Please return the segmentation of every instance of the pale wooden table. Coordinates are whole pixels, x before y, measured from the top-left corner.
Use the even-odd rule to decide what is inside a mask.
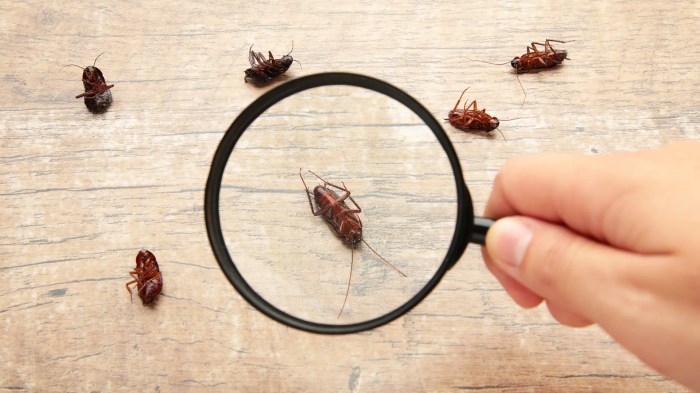
[[[202,4],[153,1],[144,3],[0,2],[0,144],[0,333],[0,391],[71,392],[145,391],[160,392],[302,391],[451,391],[510,392],[560,391],[677,392],[686,390],[640,363],[598,328],[573,329],[559,326],[544,309],[519,310],[484,267],[478,247],[471,246],[428,299],[410,313],[388,325],[362,334],[330,337],[305,333],[280,325],[256,311],[237,294],[222,273],[210,249],[203,220],[203,194],[211,160],[221,137],[237,114],[264,91],[242,82],[249,46],[283,56],[293,45],[296,62],[288,72],[289,78],[325,71],[352,71],[385,79],[412,94],[441,120],[463,90],[500,119],[505,141],[445,128],[460,157],[478,213],[482,210],[497,170],[507,158],[526,153],[564,151],[591,154],[658,146],[673,139],[699,139],[700,5],[696,2],[631,2],[508,1],[497,7],[476,2],[438,2],[429,6],[387,1],[332,4],[294,0]],[[411,258],[402,256],[431,232],[429,220],[402,231],[405,217],[431,217],[426,211],[382,199],[403,189],[406,199],[431,197],[445,180],[425,166],[406,184],[400,169],[404,145],[364,138],[363,134],[334,133],[348,144],[325,151],[322,137],[305,141],[321,144],[305,152],[304,144],[285,150],[274,144],[292,143],[285,136],[250,138],[243,183],[232,182],[231,189],[250,203],[232,211],[233,219],[240,219],[240,244],[295,235],[280,245],[292,271],[313,262],[334,287],[328,312],[334,319],[345,289],[350,254],[308,210],[297,172],[300,165],[347,184],[365,209],[366,236],[398,265]],[[528,95],[521,109],[522,92],[508,66],[492,66],[467,59],[503,62],[523,53],[527,44],[547,38],[569,40],[570,61],[554,71],[520,76]],[[165,281],[164,292],[154,309],[130,302],[124,286],[138,249],[150,248],[159,258]],[[105,115],[92,115],[74,96],[82,92],[79,70],[62,64],[89,65],[103,51],[97,64],[113,87],[114,104]],[[402,281],[364,250],[357,264],[356,286],[345,309],[351,319],[362,297],[358,291],[400,290]],[[425,163],[422,145],[406,136],[412,161]],[[338,112],[355,110],[349,101],[340,100]],[[298,153],[297,161],[284,163],[286,152]],[[436,217],[446,214],[436,201]],[[294,116],[278,118],[278,127]]]

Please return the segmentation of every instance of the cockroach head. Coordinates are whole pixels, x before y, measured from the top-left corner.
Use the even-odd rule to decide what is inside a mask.
[[[155,260],[155,256],[149,251],[145,249],[141,249],[143,250],[140,250],[136,257],[136,263],[137,267],[143,267],[147,262],[151,260]]]
[[[348,232],[347,239],[348,243],[353,247],[362,241],[362,232],[361,228],[353,228]]]
[[[520,68],[519,67],[519,61],[520,57],[515,57],[511,62],[511,66],[516,69]]]
[[[83,77],[84,79],[93,80],[93,78],[96,78],[98,70],[96,67],[92,66],[88,66],[83,69]]]
[[[562,50],[554,49],[554,56],[557,62],[561,63],[562,62],[567,58],[567,52],[566,50]]]
[[[496,117],[492,117],[489,122],[489,124],[491,131],[492,131],[499,127],[499,121]]]
[[[292,56],[288,54],[289,55],[286,55],[282,56],[281,60],[284,68],[287,69],[291,66],[294,60]]]

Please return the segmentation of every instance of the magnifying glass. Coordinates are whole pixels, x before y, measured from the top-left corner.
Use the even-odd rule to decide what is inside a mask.
[[[483,244],[492,220],[474,216],[471,197],[466,186],[458,157],[443,128],[419,102],[398,88],[372,77],[348,73],[320,73],[291,80],[266,92],[240,113],[222,138],[212,162],[205,193],[205,220],[211,247],[225,276],[248,302],[268,317],[294,328],[322,334],[347,334],[375,328],[399,317],[421,302],[462,255],[468,243]]]

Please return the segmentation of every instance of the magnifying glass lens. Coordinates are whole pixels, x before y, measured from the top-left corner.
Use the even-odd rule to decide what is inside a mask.
[[[254,292],[273,307],[296,318],[315,323],[335,325],[355,324],[381,317],[404,305],[428,284],[443,263],[454,236],[458,205],[455,175],[447,155],[431,129],[411,109],[383,94],[356,86],[332,85],[303,90],[272,105],[253,121],[240,136],[226,162],[219,194],[219,218],[225,245],[237,271]],[[354,244],[345,235],[360,221],[361,235]],[[327,199],[317,200],[316,194],[325,194]]]

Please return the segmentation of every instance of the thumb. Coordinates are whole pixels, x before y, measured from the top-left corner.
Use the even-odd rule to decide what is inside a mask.
[[[615,311],[606,309],[610,307],[610,299],[618,287],[622,271],[629,264],[633,254],[604,245],[577,234],[562,226],[531,218],[519,216],[501,218],[487,231],[486,248],[489,258],[495,267],[532,292],[547,301],[548,306],[554,317],[561,322],[570,325],[583,325],[600,320],[602,313]]]

